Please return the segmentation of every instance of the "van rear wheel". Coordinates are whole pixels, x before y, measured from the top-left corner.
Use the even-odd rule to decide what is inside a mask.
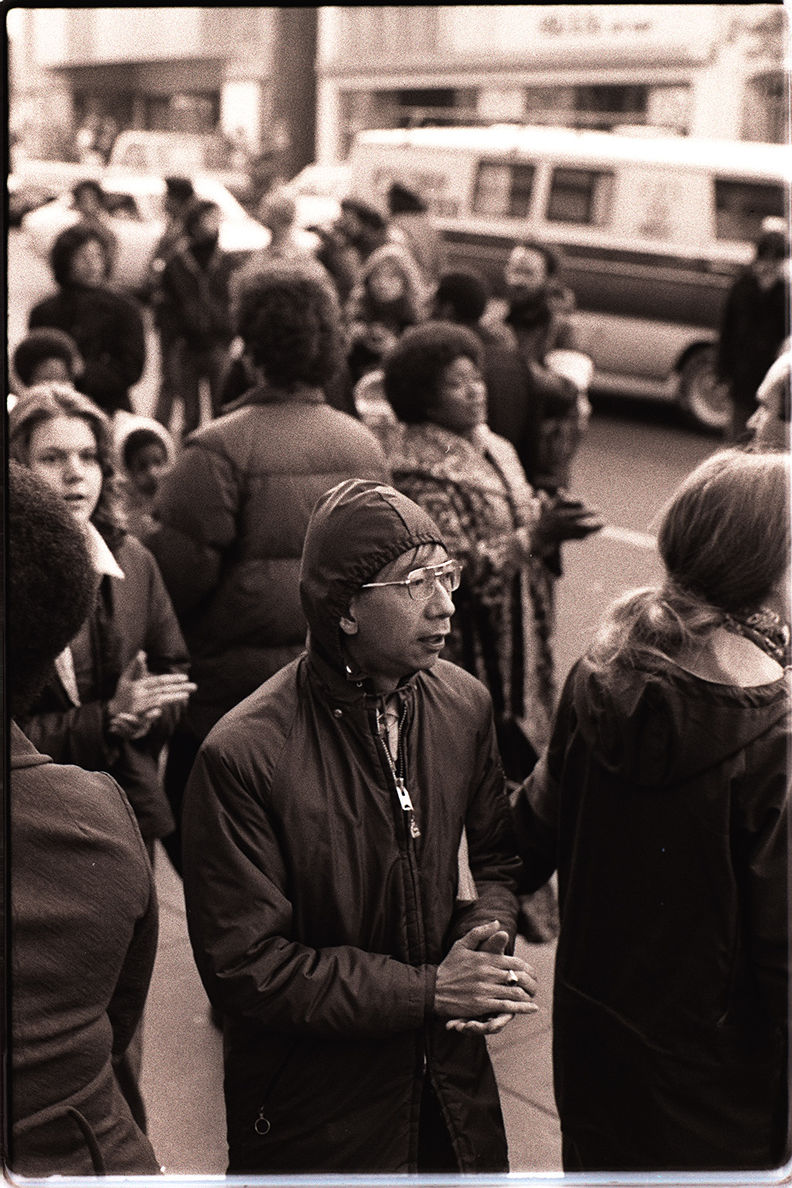
[[[727,387],[718,380],[715,368],[716,348],[708,345],[699,348],[690,354],[681,367],[679,375],[678,401],[687,416],[697,427],[713,433],[723,431],[729,426],[731,415],[731,405]]]

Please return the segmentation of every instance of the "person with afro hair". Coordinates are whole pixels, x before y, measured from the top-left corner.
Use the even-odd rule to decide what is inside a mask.
[[[43,327],[31,331],[20,340],[12,355],[12,374],[11,383],[14,394],[18,396],[37,384],[53,381],[76,385],[81,374],[83,362],[76,344],[70,335],[54,327]]]
[[[157,904],[151,868],[130,804],[120,786],[106,773],[57,764],[33,744],[15,720],[28,712],[58,657],[90,614],[97,593],[86,535],[64,501],[26,467],[11,461],[8,476],[8,526],[6,672],[10,710],[9,886],[10,898],[9,1167],[20,1176],[157,1174],[158,1161],[122,1089],[127,1051],[142,1017],[157,946]]]
[[[114,289],[108,283],[111,263],[106,242],[94,228],[81,223],[65,228],[56,238],[50,251],[50,266],[58,291],[34,305],[28,317],[28,330],[51,327],[71,335],[84,362],[79,389],[110,416],[120,409],[132,411],[130,388],[141,380],[146,360],[146,349],[143,316],[138,301]]]
[[[344,347],[338,300],[330,286],[286,262],[254,275],[240,293],[236,325],[243,347],[250,385],[218,418],[189,436],[170,473],[164,478],[154,510],[156,525],[147,542],[157,559],[189,646],[197,690],[170,744],[165,786],[178,824],[184,787],[200,743],[218,719],[304,649],[306,624],[299,598],[298,579],[303,540],[314,501],[329,487],[347,477],[388,480],[389,472],[382,448],[373,433],[353,417],[328,405],[323,387],[336,372]]]
[[[460,269],[443,273],[435,291],[432,316],[440,320],[448,320],[466,327],[477,335],[482,347],[482,370],[487,388],[487,422],[492,431],[508,439],[514,447],[530,482],[536,486],[541,435],[542,391],[531,368],[526,362],[509,327],[499,324],[488,317],[489,291],[484,278],[473,270]]]

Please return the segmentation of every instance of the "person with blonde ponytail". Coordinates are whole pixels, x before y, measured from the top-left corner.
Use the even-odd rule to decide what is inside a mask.
[[[790,707],[789,666],[790,459],[787,452],[746,452],[730,449],[713,454],[685,479],[663,512],[657,544],[667,574],[662,586],[630,592],[613,605],[587,653],[572,668],[559,703],[548,748],[513,800],[527,892],[558,871],[560,920],[553,1012],[554,1087],[561,1125],[565,1171],[738,1171],[776,1168],[789,1159],[788,1054],[788,892]]]

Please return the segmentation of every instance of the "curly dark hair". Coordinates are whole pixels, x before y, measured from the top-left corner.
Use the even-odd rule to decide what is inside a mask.
[[[473,270],[462,269],[442,273],[435,294],[435,304],[438,310],[445,304],[450,304],[454,312],[455,320],[465,324],[477,323],[484,313],[488,304],[489,292],[484,278]]]
[[[85,535],[62,499],[39,478],[12,459],[8,469],[8,562],[7,566],[8,628],[6,635],[6,666],[11,712],[17,716],[27,710],[46,679],[55,658],[74,636],[92,608],[96,585]]]
[[[8,415],[8,445],[10,458],[25,466],[29,466],[29,454],[32,435],[38,425],[61,416],[75,417],[86,421],[94,435],[103,478],[101,493],[91,520],[112,549],[124,537],[126,530],[122,487],[116,468],[111,424],[104,412],[87,397],[65,383],[50,382],[34,386],[15,404]]]
[[[330,283],[326,284],[296,265],[283,264],[266,268],[250,276],[244,283],[239,296],[237,311],[237,329],[253,362],[262,368],[268,382],[275,387],[291,390],[301,384],[322,387],[333,377],[342,363],[344,338],[338,300]]]
[[[480,367],[482,353],[481,344],[474,332],[458,324],[437,320],[427,322],[406,330],[385,360],[383,369],[384,391],[398,419],[406,423],[418,423],[427,420],[427,410],[434,404],[442,372],[459,357],[466,357]]]
[[[12,361],[14,371],[25,387],[29,386],[36,367],[46,360],[55,358],[63,360],[67,364],[71,377],[74,378],[79,360],[79,351],[72,337],[65,332],[55,327],[41,327],[30,331],[19,343],[14,351]]]
[[[85,223],[78,223],[64,229],[56,238],[50,250],[49,261],[54,280],[60,288],[70,283],[72,260],[77,251],[90,241],[96,242],[101,248],[105,261],[105,277],[109,276],[112,262],[108,250],[108,246],[100,233]]]

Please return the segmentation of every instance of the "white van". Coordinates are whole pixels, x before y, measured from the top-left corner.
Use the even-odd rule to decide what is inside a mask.
[[[561,249],[564,280],[576,294],[582,344],[595,361],[593,389],[674,399],[701,425],[720,429],[728,420],[728,407],[713,372],[714,347],[724,297],[736,272],[752,259],[754,239],[766,217],[788,218],[792,155],[787,146],[654,135],[506,125],[483,128],[431,128],[361,132],[352,149],[350,193],[383,206],[390,181],[399,180],[424,196],[448,245],[448,267],[473,267],[486,276],[495,295],[503,292],[503,268],[514,242],[532,238]]]

